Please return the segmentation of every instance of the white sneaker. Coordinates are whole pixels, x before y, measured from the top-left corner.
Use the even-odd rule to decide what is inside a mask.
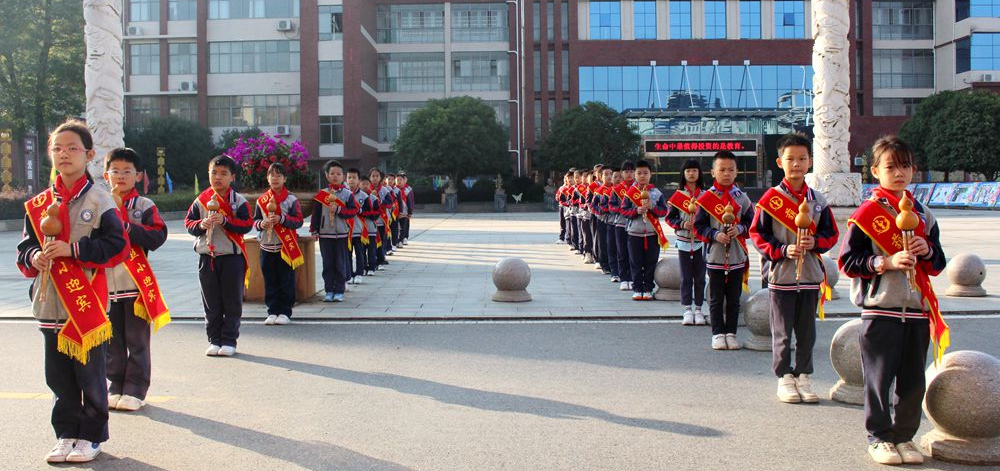
[[[588,253],[587,253],[585,257],[584,263],[587,264],[591,264],[595,263],[595,260],[592,254]]]
[[[383,271],[385,270],[384,265],[380,265],[375,269],[378,271]]]
[[[900,456],[903,464],[924,464],[924,456],[911,440],[907,442],[896,444],[896,449]]]
[[[220,346],[212,344],[208,348],[205,353],[206,356],[218,356],[221,348]]]
[[[626,281],[622,281],[619,286],[619,290],[624,291],[626,291],[630,289],[629,284],[630,283]]]
[[[653,293],[651,292],[643,292],[642,295],[642,300],[649,301],[649,300],[653,300]]]
[[[117,407],[117,405],[121,398],[121,394],[109,394],[108,399],[108,406],[109,410],[115,410]]]
[[[878,463],[888,465],[898,465],[902,464],[902,459],[896,448],[892,443],[884,442],[876,442],[869,445],[868,452],[872,459]]]
[[[363,277],[362,275],[358,275],[353,278],[354,282],[354,284],[362,284],[363,282]]]
[[[811,386],[811,381],[809,375],[805,374],[800,374],[797,379],[796,386],[797,391],[803,403],[819,403],[819,396],[812,391]]]
[[[100,443],[95,443],[81,439],[76,441],[72,451],[65,457],[65,462],[80,463],[92,461],[100,452]]]
[[[347,284],[355,284],[355,280],[354,277],[351,277],[347,282]]]
[[[66,461],[68,455],[72,452],[76,442],[76,439],[64,438],[66,439],[59,439],[50,452],[46,455],[45,460],[49,463],[62,463]]]
[[[391,256],[394,255],[394,249],[389,249],[386,254],[387,256]]]
[[[634,283],[630,281],[629,283],[628,281],[628,288],[629,290],[633,290],[634,288]]]
[[[726,337],[725,334],[717,334],[713,336],[711,345],[713,350],[726,350],[728,349],[726,341]]]
[[[230,346],[221,346],[218,353],[219,356],[223,356],[230,357],[236,354],[236,347]]]
[[[271,325],[275,324],[275,323],[277,316],[272,314],[273,315],[268,315],[264,321],[264,325]]]
[[[639,301],[643,300],[643,293],[639,292],[633,292],[631,299],[634,301]]]
[[[122,411],[135,411],[141,408],[145,403],[141,400],[136,397],[127,395],[123,395],[117,405],[117,410]]]
[[[797,403],[801,402],[801,397],[796,386],[796,378],[791,374],[785,374],[784,376],[778,379],[777,396],[779,401],[787,403]]]
[[[596,261],[594,263],[594,268],[598,270],[602,270],[604,269],[600,266],[600,262]]]
[[[611,282],[617,283],[620,282],[620,278],[617,276],[611,276]]]
[[[699,308],[695,310],[694,315],[694,319],[695,325],[706,325],[707,323],[706,317],[703,314],[703,313],[700,308]]]
[[[728,350],[740,350],[742,347],[742,345],[737,338],[735,334],[726,334],[726,342]]]
[[[690,308],[686,308],[682,316],[682,325],[689,326],[695,323],[694,319],[694,315]]]
[[[278,315],[275,321],[275,324],[280,325],[286,325],[290,323],[290,319],[287,315],[283,314],[279,315]]]

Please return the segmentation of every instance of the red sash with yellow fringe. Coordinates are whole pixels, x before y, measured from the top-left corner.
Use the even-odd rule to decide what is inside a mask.
[[[334,194],[322,188],[314,197],[314,200],[327,207],[338,206],[342,209],[346,207],[346,203]],[[344,219],[349,229],[347,237],[347,248],[350,253],[352,250],[352,243],[354,228],[356,220],[353,216],[349,219]],[[330,223],[332,226],[333,222],[331,219]]]
[[[304,255],[298,243],[298,237],[296,231],[279,224],[271,227],[281,242],[281,249],[280,253],[283,261],[289,265],[293,270],[304,264]],[[261,210],[265,218],[270,216],[267,206],[270,201],[274,198],[272,190],[268,190],[258,198],[257,203]]]
[[[219,207],[224,216],[230,219],[235,219],[233,211],[227,199],[218,195],[211,186],[198,196],[198,201],[207,209],[207,204],[213,197],[217,197],[219,201]],[[238,246],[245,261],[245,269],[244,286],[249,287],[249,263],[244,240],[243,235],[230,232],[220,225],[218,228],[222,230],[228,239]],[[210,245],[213,242],[209,240]]]
[[[663,230],[659,220],[653,212],[654,211],[647,211],[645,215],[645,219],[650,222],[657,236],[658,243],[661,248],[665,249],[669,246],[667,238]],[[625,197],[629,198],[636,207],[642,206],[641,197],[642,190],[639,187],[639,185],[634,185],[625,190]],[[649,188],[650,189],[654,188],[651,184]]]
[[[726,204],[722,198],[713,191],[704,191],[695,203],[724,226],[723,217]],[[742,287],[745,292],[749,292],[749,286],[748,282],[749,276],[749,258],[748,258],[744,268]],[[745,234],[735,238],[739,246],[744,252],[749,257]],[[729,204],[733,205],[734,214],[739,214],[740,208],[737,202],[732,200]]]

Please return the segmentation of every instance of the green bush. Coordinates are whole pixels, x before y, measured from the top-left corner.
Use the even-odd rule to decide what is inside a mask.
[[[173,194],[157,194],[145,195],[154,202],[161,213],[166,212],[183,211],[187,211],[194,200],[196,196],[192,188],[182,188],[180,189],[175,187]]]
[[[515,177],[505,184],[507,194],[512,195],[523,194],[521,202],[542,202],[544,191],[544,185],[536,184],[533,179],[526,177]],[[508,201],[514,202],[512,198]]]
[[[144,129],[125,129],[125,144],[135,150],[142,158],[144,169],[151,175],[157,175],[156,147],[165,147],[165,171],[169,173],[174,184],[192,185],[196,174],[202,179],[207,178],[207,163],[214,156],[216,151],[210,130],[194,122],[172,116],[164,118],[154,118]],[[155,183],[155,179],[150,182],[151,186]]]

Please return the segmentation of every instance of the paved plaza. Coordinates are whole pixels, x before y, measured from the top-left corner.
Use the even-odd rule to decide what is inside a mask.
[[[553,214],[423,215],[414,221],[412,244],[391,258],[387,270],[353,288],[344,304],[307,303],[296,307],[297,322],[285,327],[264,326],[251,318],[244,323],[236,358],[204,357],[205,342],[191,241],[177,221],[170,222],[171,238],[152,258],[176,320],[153,336],[153,382],[147,407],[136,413],[111,413],[111,438],[96,461],[80,468],[106,470],[388,470],[392,471],[495,470],[878,470],[866,453],[862,409],[825,400],[827,390],[838,380],[828,361],[829,341],[846,316],[819,323],[814,384],[825,399],[818,406],[777,403],[768,352],[711,352],[708,328],[680,326],[676,302],[635,302],[555,240],[556,221]],[[53,441],[49,418],[50,397],[41,368],[41,337],[27,313],[26,281],[8,269],[0,306],[0,339],[5,355],[0,383],[0,470],[53,469],[41,461]],[[956,299],[941,296],[953,332],[952,351],[970,349],[1000,356],[995,334],[1000,326],[996,298]],[[950,254],[977,252],[995,273],[1000,273],[1000,250],[988,244],[990,230],[1000,227],[1000,213],[938,210],[945,250]],[[532,266],[531,303],[499,305],[491,302],[490,267],[503,256],[521,256]],[[2,233],[0,237],[11,264],[18,233]],[[928,460],[926,470],[981,469]],[[856,311],[842,297],[829,310],[845,315]],[[262,317],[260,304],[247,304],[247,317]],[[1000,294],[998,283],[987,277],[986,290]],[[850,283],[843,279],[838,286],[845,298]],[[925,416],[918,437],[932,428]],[[943,294],[948,282],[939,279],[934,286]]]

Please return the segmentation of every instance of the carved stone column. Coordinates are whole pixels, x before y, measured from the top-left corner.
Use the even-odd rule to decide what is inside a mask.
[[[861,175],[851,172],[848,145],[850,138],[850,63],[848,35],[850,22],[849,4],[847,0],[812,0],[812,13],[814,42],[812,63],[814,70],[813,86],[815,95],[813,102],[814,112],[814,163],[813,172],[806,176],[808,185],[824,194],[832,206],[856,206],[860,204]]]
[[[86,122],[93,135],[96,157],[87,168],[97,181],[103,181],[104,157],[109,150],[124,146],[124,105],[122,19],[123,2],[119,0],[83,0],[83,13],[86,24],[84,30],[87,54],[85,66]]]

